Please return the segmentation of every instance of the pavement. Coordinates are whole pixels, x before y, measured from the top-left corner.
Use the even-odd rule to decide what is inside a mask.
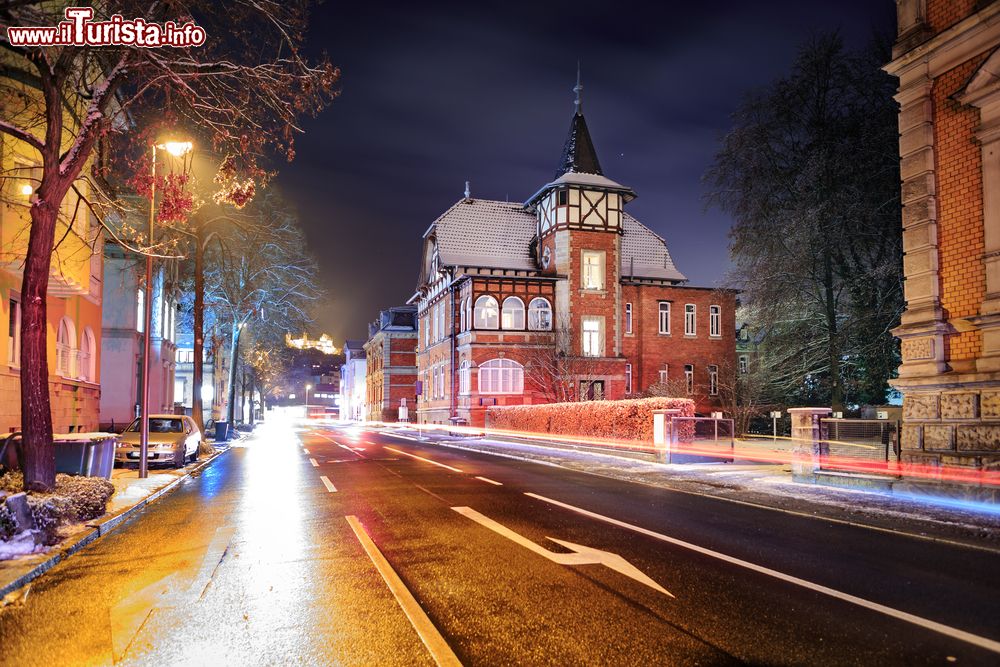
[[[1000,655],[1000,552],[987,540],[977,543],[920,535],[920,525],[898,516],[892,529],[648,483],[500,451],[481,452],[407,439],[392,431],[267,423],[257,439],[241,443],[142,511],[132,522],[60,563],[33,584],[29,596],[0,610],[0,647],[8,664],[370,665],[453,664],[772,664],[996,664]]]

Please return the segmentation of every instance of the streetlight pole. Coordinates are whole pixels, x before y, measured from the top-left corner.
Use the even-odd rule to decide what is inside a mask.
[[[154,240],[156,170],[157,148],[163,148],[176,158],[190,151],[192,147],[191,142],[166,142],[162,144],[153,144],[152,149],[151,184],[148,235],[148,250],[146,256],[144,296],[143,356],[142,369],[142,387],[140,407],[140,449],[139,478],[148,478],[149,401],[150,385],[150,365],[152,306],[152,251]]]

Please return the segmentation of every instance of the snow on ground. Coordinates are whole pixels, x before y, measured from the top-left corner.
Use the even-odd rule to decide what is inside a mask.
[[[7,560],[30,554],[46,551],[46,547],[40,545],[36,545],[34,538],[30,531],[26,530],[16,535],[7,541],[0,541],[0,561]]]

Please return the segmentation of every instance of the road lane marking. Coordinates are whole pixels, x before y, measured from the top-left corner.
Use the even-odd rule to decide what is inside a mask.
[[[315,458],[310,458],[309,460],[312,466],[315,467],[319,467],[319,465]]]
[[[327,476],[320,476],[320,479],[323,483],[329,493],[333,493],[337,492],[337,490],[333,483],[329,480]]]
[[[463,471],[457,468],[420,456],[400,450],[385,445],[384,448],[394,452],[438,466],[455,472],[462,473]]]
[[[367,458],[367,457],[351,448],[347,446],[340,443],[331,437],[317,432],[316,435],[327,440],[332,443],[353,453],[361,458]]]
[[[1000,642],[949,626],[819,584],[703,547],[632,524],[605,516],[552,499],[525,491],[525,495],[562,508],[684,548],[709,557],[716,559],[857,605],[979,647],[1000,654]]]
[[[303,451],[306,455],[310,454],[309,450],[308,449],[303,447]]]
[[[534,553],[558,564],[567,565],[601,564],[623,575],[646,585],[672,598],[676,597],[618,554],[576,544],[550,537],[548,539],[574,552],[570,553],[554,552],[550,551],[497,522],[468,507],[452,507],[453,510],[528,549]]]
[[[442,666],[460,666],[461,663],[433,623],[367,533],[356,516],[351,515],[345,517],[362,546],[380,574],[437,665]]]
[[[477,476],[474,478],[493,485],[501,486],[504,485],[500,482],[485,477],[479,476]]]

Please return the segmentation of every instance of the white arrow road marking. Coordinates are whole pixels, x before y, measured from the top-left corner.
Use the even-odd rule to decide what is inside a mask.
[[[1000,654],[1000,642],[949,626],[803,579],[675,538],[638,526],[539,495],[526,492],[525,495],[556,506],[669,543],[724,562],[734,565],[848,602],[974,645]]]
[[[452,507],[453,510],[507,538],[537,554],[561,565],[575,565],[600,564],[652,588],[672,598],[676,597],[619,555],[593,548],[580,545],[550,537],[548,539],[575,552],[571,553],[552,552],[546,549],[508,528],[468,507]]]

